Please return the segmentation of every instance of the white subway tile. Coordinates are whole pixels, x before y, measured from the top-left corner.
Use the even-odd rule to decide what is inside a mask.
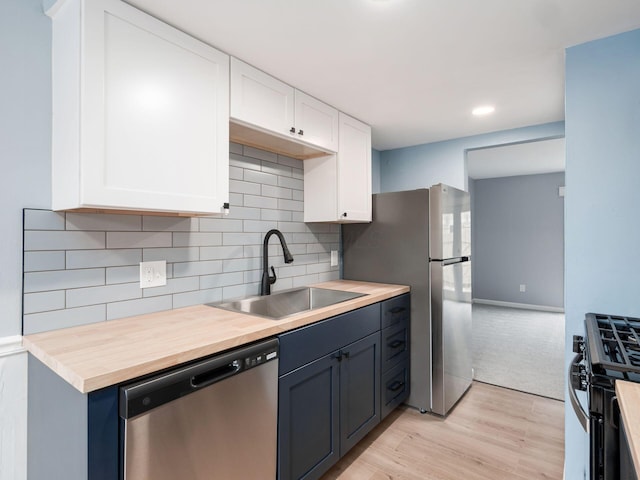
[[[107,320],[111,320],[121,318],[168,310],[172,309],[172,295],[166,295],[164,296],[152,297],[133,300],[129,300],[111,303],[107,304]]]
[[[142,297],[142,292],[138,283],[123,283],[125,284],[104,285],[106,286],[70,289],[66,291],[66,304],[67,308],[77,307],[98,304],[104,304],[124,300],[128,300]]]
[[[24,272],[42,271],[53,270],[63,270],[65,267],[65,251],[33,251],[24,253],[24,264],[23,266]]]
[[[239,245],[235,245],[231,246],[225,246],[203,247],[200,248],[200,260],[216,260],[237,258],[241,258],[245,256],[243,252],[243,246]]]
[[[30,272],[24,274],[24,292],[28,293],[44,291],[61,290],[72,288],[79,288],[83,287],[104,285],[105,281],[105,268],[97,268],[95,269],[65,270],[58,271]]]
[[[157,261],[164,260],[168,263],[181,262],[195,261],[199,260],[199,247],[175,247],[173,248],[145,248],[143,251],[143,261]]]
[[[205,275],[208,275],[222,272],[222,260],[211,260],[209,261],[203,261],[179,263],[174,263],[173,268],[173,274],[175,278],[182,277]]]
[[[278,185],[278,176],[260,171],[246,170],[244,173],[244,180],[248,182],[252,182],[263,185]],[[255,194],[255,192],[241,192],[244,193],[250,193]]]
[[[47,331],[100,322],[106,320],[106,310],[105,305],[93,305],[95,306],[58,310],[24,315],[24,334],[27,335]]]
[[[24,211],[24,230],[65,230],[65,213],[61,212],[55,212],[48,210],[26,209]]]
[[[219,288],[227,286],[236,285],[244,283],[243,272],[231,272],[229,273],[224,273],[212,275],[208,275],[200,277],[200,288],[204,290],[205,289]]]
[[[105,248],[105,232],[65,231],[25,231],[24,236],[24,251],[50,250],[97,249]]]
[[[107,248],[141,248],[164,247],[171,247],[172,243],[172,232],[107,232]]]
[[[229,180],[229,188],[230,192],[244,194],[256,195],[260,195],[260,184],[246,181],[234,180]],[[247,177],[247,173],[251,170],[247,170],[245,173],[245,178]]]
[[[275,163],[277,162],[278,156],[277,154],[263,150],[247,146],[244,146],[243,153],[245,157],[250,157]]]
[[[173,294],[173,308],[180,308],[193,305],[197,305],[222,301],[222,288],[214,288],[212,289],[200,290],[192,292]]]
[[[242,221],[237,219],[233,219],[226,217],[228,218],[202,218],[200,224],[200,232],[242,232]],[[233,207],[232,211],[237,209],[243,207]]]
[[[249,195],[244,195],[244,207],[253,207],[271,209],[278,209],[278,200],[275,198],[259,196]]]
[[[142,218],[138,215],[104,214],[72,213],[67,213],[66,218],[66,230],[94,231],[140,231],[142,228]]]
[[[142,260],[142,249],[117,249],[113,250],[105,249],[103,250],[74,250],[66,252],[66,269],[90,268],[119,266],[136,265]]]
[[[142,290],[143,296],[148,297],[194,291],[199,290],[200,286],[199,277],[189,277],[168,279],[166,285],[162,286],[146,288]]]
[[[28,314],[47,311],[63,309],[65,308],[65,294],[63,290],[46,292],[25,294],[24,297],[24,305],[23,303],[24,314]]]
[[[178,247],[212,246],[221,245],[222,241],[222,233],[218,232],[211,233],[191,232],[187,233],[179,232],[173,232],[173,246]]]
[[[142,226],[144,231],[167,232],[179,231],[183,232],[194,231],[198,231],[200,219],[195,217],[190,218],[176,217],[152,216],[142,216]]]

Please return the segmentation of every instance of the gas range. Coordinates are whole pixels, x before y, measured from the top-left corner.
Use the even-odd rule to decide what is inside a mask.
[[[585,318],[587,334],[588,356],[594,373],[608,376],[614,379],[619,378],[636,382],[640,381],[640,319],[629,317],[588,313]]]
[[[585,315],[586,337],[574,336],[574,351],[576,355],[569,371],[571,403],[585,430],[589,433],[590,449],[590,480],[618,480],[629,477],[620,473],[620,448],[619,410],[615,389],[615,381],[622,380],[640,383],[640,318],[603,314],[589,313]],[[584,411],[575,394],[575,390],[588,391],[588,412]]]

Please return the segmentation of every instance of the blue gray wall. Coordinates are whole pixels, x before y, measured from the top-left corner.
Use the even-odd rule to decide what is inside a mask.
[[[564,173],[545,174],[470,180],[472,200],[473,236],[473,297],[479,299],[560,308],[564,307],[564,202],[557,189],[564,184]],[[526,284],[526,292],[520,292],[519,284]]]
[[[0,223],[4,227],[0,241],[0,302],[2,306],[0,317],[0,338],[21,333],[22,248],[22,211],[23,207],[50,208],[51,118],[51,28],[49,18],[44,15],[41,0],[1,0],[0,5],[0,35],[1,55],[0,96],[0,160],[3,170],[0,180],[0,190],[2,194],[2,208],[0,212]]]
[[[380,172],[381,152],[375,149],[372,149],[372,163],[371,167],[372,177],[372,193],[380,193]]]
[[[466,151],[470,149],[501,145],[538,139],[563,137],[564,133],[564,121],[546,124],[520,128],[444,141],[385,151],[380,152],[380,186],[382,192],[408,190],[427,187],[439,183],[444,183],[463,190],[467,190]]]
[[[586,311],[640,316],[640,212],[640,160],[640,29],[627,33],[572,47],[566,50],[566,220],[565,224],[566,280],[566,361],[570,361],[573,334],[584,334],[583,318]],[[579,425],[572,410],[569,406],[566,410],[565,444],[566,450],[566,479],[581,479],[586,461],[586,436]]]

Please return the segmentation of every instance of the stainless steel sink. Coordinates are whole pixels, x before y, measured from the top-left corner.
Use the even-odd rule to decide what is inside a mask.
[[[312,287],[301,287],[277,292],[267,296],[254,296],[221,303],[211,303],[207,305],[232,311],[254,315],[271,319],[280,319],[303,312],[328,306],[359,297],[366,294]]]

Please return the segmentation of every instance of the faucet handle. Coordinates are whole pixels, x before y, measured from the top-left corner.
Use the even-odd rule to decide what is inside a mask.
[[[275,283],[277,279],[274,268],[272,265],[270,268],[273,275],[269,275],[269,284],[273,284]]]

